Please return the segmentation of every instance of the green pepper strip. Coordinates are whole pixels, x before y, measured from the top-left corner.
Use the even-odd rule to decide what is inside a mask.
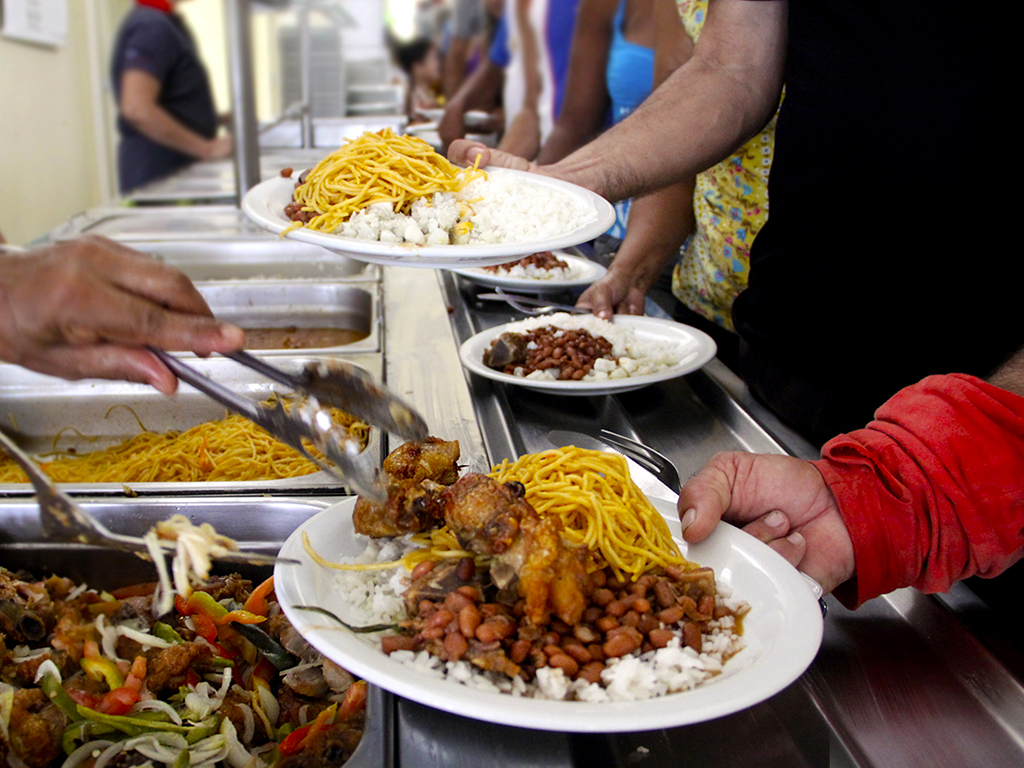
[[[73,721],[78,721],[84,718],[78,711],[78,706],[68,694],[59,680],[53,673],[44,675],[40,683],[40,687],[47,696],[67,717]]]
[[[162,640],[175,644],[181,644],[185,642],[184,638],[168,624],[161,622],[156,622],[153,627],[153,635]]]
[[[108,726],[86,720],[79,720],[66,727],[62,735],[61,746],[66,755],[70,755],[77,746],[76,742],[84,742],[96,737],[116,732],[113,727]]]
[[[81,705],[76,708],[80,717],[114,728],[131,736],[136,736],[151,731],[167,731],[187,735],[195,726],[178,725],[172,722],[156,720],[136,716],[104,714]]]

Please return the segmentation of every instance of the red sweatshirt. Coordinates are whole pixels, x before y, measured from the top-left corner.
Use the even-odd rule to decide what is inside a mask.
[[[1024,398],[965,374],[931,376],[901,391],[884,404],[866,428],[832,438],[822,449],[822,458],[814,463],[834,494],[853,541],[857,575],[835,591],[837,598],[850,608],[900,587],[912,586],[926,592],[944,592],[956,581],[974,575],[995,577],[1024,555]]]

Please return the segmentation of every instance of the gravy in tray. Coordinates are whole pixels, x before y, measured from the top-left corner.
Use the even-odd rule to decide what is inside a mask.
[[[282,328],[244,328],[246,335],[246,348],[250,350],[295,349],[293,350],[338,347],[364,340],[369,334],[360,330],[353,329],[325,327],[311,328],[302,328],[293,326]]]

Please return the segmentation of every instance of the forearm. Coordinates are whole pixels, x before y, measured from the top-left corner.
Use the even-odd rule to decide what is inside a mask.
[[[742,0],[713,0],[699,41],[690,59],[670,76],[629,118],[545,171],[586,187],[612,200],[636,196],[696,175],[730,154],[763,127],[778,104],[784,64],[786,37],[786,0],[753,3]]]
[[[657,280],[668,261],[679,254],[679,249],[693,230],[694,220],[692,200],[693,194],[693,181],[689,180],[665,188],[633,200],[629,210],[629,218],[626,235],[609,270],[624,275],[631,285],[646,294]]]
[[[173,149],[196,159],[206,159],[212,156],[215,151],[214,140],[205,137],[191,130],[158,105],[155,104],[133,110],[124,117],[135,129],[154,142]]]
[[[928,592],[946,591],[955,581],[974,575],[995,576],[1018,559],[1024,551],[1024,497],[1019,481],[1024,474],[1024,398],[969,376],[955,375],[931,377],[898,393],[880,408],[869,427],[833,439],[823,448],[821,460],[814,462],[831,489],[855,546],[856,578],[836,591],[845,604],[854,605],[901,587],[912,586]]]

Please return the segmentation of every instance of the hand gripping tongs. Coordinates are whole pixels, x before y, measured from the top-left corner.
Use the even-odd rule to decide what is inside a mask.
[[[335,424],[325,406],[335,406],[372,425],[412,441],[422,442],[428,435],[427,423],[412,408],[375,381],[363,370],[347,362],[330,359],[320,359],[309,363],[297,374],[283,371],[244,351],[228,353],[226,357],[294,390],[301,398],[287,407],[278,399],[271,405],[254,402],[235,393],[163,350],[150,350],[180,379],[261,427],[276,438],[300,452],[325,471],[341,478],[355,491],[375,501],[383,501],[386,493],[377,479],[377,462],[355,437],[350,436],[344,428]],[[312,454],[303,440],[321,452],[327,461]]]

